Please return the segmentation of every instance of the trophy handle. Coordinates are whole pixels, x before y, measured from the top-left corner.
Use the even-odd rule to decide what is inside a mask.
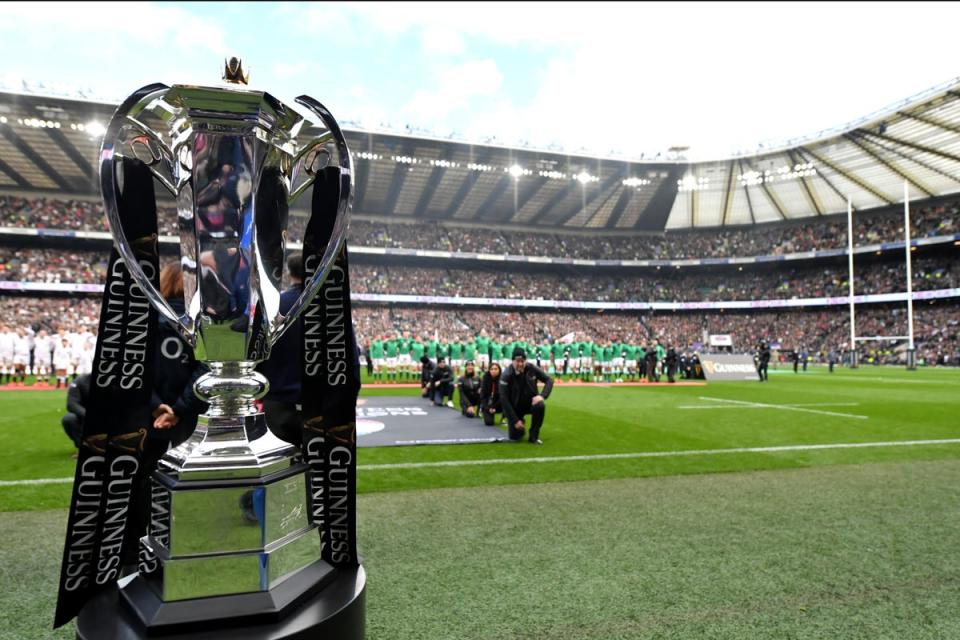
[[[296,321],[303,309],[311,302],[329,273],[342,246],[346,241],[346,234],[349,222],[349,212],[353,183],[352,162],[346,141],[340,128],[333,116],[321,103],[306,95],[296,97],[296,102],[307,108],[327,126],[329,132],[322,137],[331,137],[338,151],[340,175],[340,191],[335,216],[334,226],[320,263],[312,277],[304,283],[304,290],[281,321],[275,325],[269,336],[270,343],[274,343],[291,324]],[[316,148],[316,144],[311,144],[309,149]],[[302,188],[297,190],[297,195],[303,192]]]
[[[196,334],[193,323],[188,314],[181,315],[175,312],[171,306],[155,288],[138,262],[120,221],[117,197],[118,192],[116,170],[118,158],[123,158],[116,148],[117,140],[123,126],[131,124],[130,113],[135,106],[151,94],[168,90],[168,86],[161,83],[156,83],[142,87],[129,96],[118,108],[111,119],[103,138],[100,155],[99,169],[101,190],[104,200],[106,216],[117,248],[131,276],[157,310],[176,327],[190,346],[196,346]],[[143,126],[133,121],[144,134],[148,136],[153,143],[166,150],[161,139]],[[151,166],[151,171],[169,191],[173,185],[166,178]],[[175,189],[171,194],[176,195]]]

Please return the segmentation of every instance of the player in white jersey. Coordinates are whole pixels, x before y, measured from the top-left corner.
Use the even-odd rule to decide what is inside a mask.
[[[34,354],[36,331],[28,324],[25,329],[28,341],[29,351],[29,356],[27,373],[30,375],[35,375],[34,364]]]
[[[71,371],[73,366],[73,355],[70,346],[70,340],[64,337],[60,339],[53,352],[53,364],[57,379],[57,388],[63,387],[67,387],[67,377]]]
[[[84,341],[84,347],[76,357],[77,359],[76,375],[91,374],[93,370],[93,362],[95,349],[93,344],[88,341]]]
[[[14,369],[14,384],[25,384],[27,370],[30,360],[30,340],[26,332],[23,328],[18,328],[14,340],[14,355],[13,359]]]
[[[90,331],[88,327],[82,327],[78,334],[78,340],[80,348],[79,350],[81,351],[86,348],[84,347],[88,344],[95,346],[96,339],[94,334]]]
[[[0,327],[0,374],[4,379],[4,383],[9,383],[11,375],[13,374],[13,366],[14,350],[16,334],[10,331],[9,327],[5,325]]]
[[[78,354],[83,350],[86,339],[82,332],[83,331],[71,331],[68,335],[71,349],[74,354]]]
[[[46,384],[49,377],[53,374],[52,361],[52,351],[55,343],[52,337],[48,335],[46,329],[40,329],[34,341],[34,373],[37,377],[39,382]]]

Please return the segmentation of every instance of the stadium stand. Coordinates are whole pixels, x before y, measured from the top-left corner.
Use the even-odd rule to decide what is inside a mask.
[[[351,221],[350,242],[352,246],[453,251],[452,252],[564,257],[579,259],[656,259],[720,258],[784,254],[817,250],[847,248],[847,223],[834,217],[821,219],[728,229],[669,231],[659,234],[563,234],[504,229],[500,227],[457,226],[452,223],[437,224],[385,223],[356,218]],[[65,229],[104,232],[108,230],[101,203],[94,201],[0,195],[0,221],[3,226],[40,229]],[[951,236],[960,232],[960,199],[916,208],[911,217],[912,238]],[[903,219],[902,210],[862,214],[855,217],[855,245],[901,241],[903,234]],[[160,207],[159,214],[161,235],[176,234],[176,210],[170,207]],[[306,218],[295,214],[291,218],[288,234],[292,242],[301,242]]]
[[[945,84],[826,135],[747,156],[698,163],[679,158],[650,161],[587,157],[533,149],[519,149],[345,128],[357,167],[350,236],[352,277],[358,334],[364,339],[401,330],[465,338],[483,329],[504,339],[555,339],[575,332],[599,341],[658,339],[701,350],[709,333],[731,333],[739,349],[751,350],[760,339],[820,353],[847,345],[846,195],[853,197],[858,295],[900,294],[904,291],[902,194],[905,179],[912,193],[913,287],[919,294],[915,322],[919,359],[957,364],[960,209],[956,175],[960,157],[942,133],[960,125],[960,92]],[[0,308],[11,323],[81,332],[94,325],[109,243],[94,167],[99,142],[82,123],[107,120],[115,105],[44,96],[0,92],[8,123],[0,185]],[[903,336],[903,303],[876,299],[858,305],[858,334]],[[176,212],[170,199],[160,201],[159,218],[163,259],[176,259]],[[573,309],[581,300],[601,305],[651,303],[640,310],[598,312]],[[902,356],[904,344],[867,345],[862,350],[892,361]],[[287,237],[295,245],[301,241],[306,217],[294,208]],[[497,309],[451,302],[467,297],[502,299]],[[723,309],[723,304],[774,301],[773,308]],[[446,302],[388,300],[392,296],[444,296]],[[556,308],[525,309],[538,301],[558,301]],[[669,303],[680,309],[663,312],[654,303]]]

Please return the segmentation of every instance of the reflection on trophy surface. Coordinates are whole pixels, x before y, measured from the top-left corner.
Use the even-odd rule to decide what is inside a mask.
[[[327,111],[309,98],[297,99],[316,123],[267,93],[245,88],[246,76],[238,60],[231,59],[223,76],[233,86],[215,87],[150,85],[136,92],[117,110],[104,139],[101,161],[101,181],[111,229],[130,272],[162,317],[176,326],[210,370],[195,383],[195,393],[210,405],[187,442],[165,453],[152,477],[150,527],[141,542],[139,576],[123,592],[144,625],[170,628],[219,617],[227,627],[254,612],[278,616],[332,581],[335,570],[320,558],[321,538],[309,515],[305,465],[298,448],[277,438],[268,428],[256,402],[269,390],[267,380],[254,369],[285,329],[291,325],[320,288],[345,240],[350,189],[341,190],[336,208],[325,213],[336,220],[318,266],[300,298],[284,316],[279,311],[289,205],[306,192],[327,163],[350,176],[350,158],[343,135]],[[178,315],[144,275],[124,238],[115,196],[124,158],[136,158],[149,166],[154,177],[177,202],[186,312]]]

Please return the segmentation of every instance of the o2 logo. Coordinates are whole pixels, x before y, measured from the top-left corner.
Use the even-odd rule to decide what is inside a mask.
[[[177,360],[184,364],[189,364],[189,358],[185,348],[183,341],[176,337],[171,336],[164,339],[161,345],[161,354],[166,358],[170,360]]]

